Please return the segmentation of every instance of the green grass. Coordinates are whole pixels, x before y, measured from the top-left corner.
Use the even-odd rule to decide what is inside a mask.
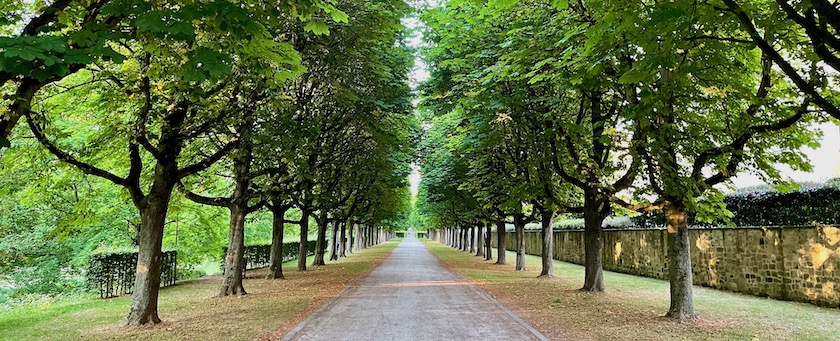
[[[310,267],[314,256],[308,257],[307,262],[309,270],[302,273],[296,271],[297,261],[285,262],[284,268],[287,279],[282,281],[271,281],[263,279],[267,269],[249,271],[244,286],[249,295],[241,297],[216,298],[222,278],[215,276],[184,282],[172,287],[162,288],[159,301],[159,312],[164,322],[158,326],[139,328],[124,328],[120,326],[130,306],[130,296],[108,299],[91,299],[21,308],[0,313],[0,340],[97,340],[101,339],[152,340],[251,340],[264,335],[298,319],[306,312],[327,299],[354,278],[388,255],[398,242],[393,241],[351,254],[337,262],[330,262],[324,267]]]
[[[446,264],[463,275],[473,280],[540,329],[555,337],[566,337],[570,339],[614,339],[765,340],[840,340],[840,309],[818,307],[814,305],[763,298],[697,286],[694,287],[695,308],[700,317],[697,321],[678,323],[662,317],[669,305],[669,285],[667,281],[611,272],[604,273],[607,292],[600,294],[585,293],[576,290],[583,285],[584,267],[555,260],[555,270],[558,278],[551,280],[537,279],[541,265],[539,256],[526,256],[526,272],[512,271],[516,254],[507,252],[508,265],[500,266],[491,264],[471,255],[431,241],[428,246]]]

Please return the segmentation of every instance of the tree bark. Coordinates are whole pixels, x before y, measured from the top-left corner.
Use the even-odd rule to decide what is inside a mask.
[[[497,259],[496,264],[502,265],[506,264],[506,226],[504,220],[496,221],[497,231]]]
[[[475,256],[484,257],[484,250],[485,246],[484,231],[483,226],[484,228],[485,223],[481,223],[477,228],[477,235],[476,248],[477,251]]]
[[[463,251],[467,251],[467,246],[468,240],[467,242],[468,236],[468,227],[462,227],[461,230],[461,241],[460,250]]]
[[[230,206],[230,219],[228,249],[225,259],[225,268],[223,276],[223,280],[219,296],[242,295],[246,294],[244,289],[242,280],[244,267],[244,224],[247,211],[247,207],[235,203]]]
[[[361,250],[362,249],[366,248],[367,242],[367,226],[361,224],[360,229],[360,242],[359,246]]]
[[[475,253],[476,228],[475,226],[471,226],[468,231],[469,236],[469,253]]]
[[[515,270],[520,271],[525,271],[524,244],[524,218],[522,214],[514,214],[514,220],[516,239],[516,266]]]
[[[342,257],[347,257],[346,250],[347,252],[347,241],[348,243],[347,234],[347,226],[348,222],[344,221],[341,225],[340,232],[340,245],[339,256]]]
[[[253,115],[246,114],[238,130],[242,139],[239,148],[233,155],[233,166],[235,186],[229,207],[230,215],[228,249],[225,261],[225,271],[223,275],[223,280],[219,296],[240,295],[246,295],[243,284],[245,244],[244,239],[245,219],[248,213],[248,202],[250,197],[251,167],[253,156],[253,146],[251,136],[253,125]]]
[[[317,222],[318,233],[316,243],[315,257],[313,261],[313,266],[321,266],[325,265],[325,254],[327,246],[326,236],[327,230],[328,221],[328,217],[326,212],[322,212]]]
[[[270,264],[267,279],[284,279],[282,268],[284,254],[283,253],[283,248],[284,228],[286,207],[276,206],[272,205],[271,210],[273,219],[272,226],[272,240],[270,254]]]
[[[665,214],[666,218],[668,247],[670,294],[670,307],[666,316],[680,320],[697,318],[693,303],[693,277],[690,252],[690,244],[687,221],[686,206],[681,202],[670,202],[666,208]]]
[[[302,209],[302,214],[300,224],[300,239],[298,261],[298,271],[306,271],[306,260],[308,253],[308,249],[309,220],[310,212],[308,209]]]
[[[368,226],[364,226],[362,227],[363,231],[362,248],[365,249],[370,245],[370,227]]]
[[[551,226],[551,219],[553,215],[553,212],[544,208],[541,211],[541,224],[542,246],[541,252],[542,268],[539,277],[554,277],[553,246],[553,230]]]
[[[601,292],[605,290],[603,274],[603,231],[602,226],[605,216],[602,212],[602,207],[605,203],[598,201],[594,194],[586,194],[584,201],[584,219],[585,229],[584,233],[585,243],[585,258],[584,262],[585,270],[585,281],[582,291]]]
[[[354,228],[354,233],[353,233],[355,237],[353,239],[353,250],[356,251],[360,250],[361,227],[359,226],[362,224],[354,223],[353,230]]]
[[[487,222],[486,227],[486,231],[485,242],[482,246],[485,250],[485,260],[492,260],[492,224]]]
[[[141,223],[138,238],[139,249],[134,289],[132,296],[132,303],[125,325],[130,326],[137,326],[160,323],[161,321],[158,314],[158,299],[160,284],[162,256],[161,252],[165,220],[174,183],[169,185],[157,177],[151,192],[140,206]]]
[[[332,225],[331,236],[330,251],[330,255],[329,260],[334,261],[339,259],[338,251],[338,238],[340,237],[338,232],[340,222],[337,220],[335,220]]]

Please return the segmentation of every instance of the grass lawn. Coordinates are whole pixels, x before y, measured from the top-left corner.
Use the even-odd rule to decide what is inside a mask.
[[[526,256],[526,272],[514,272],[515,253],[507,252],[508,265],[499,265],[435,242],[428,242],[427,246],[438,256],[445,265],[470,279],[551,339],[592,340],[840,340],[840,309],[823,308],[807,304],[774,300],[695,286],[694,291],[695,306],[700,318],[694,321],[679,323],[662,317],[669,307],[669,285],[666,281],[605,271],[606,292],[597,294],[577,291],[583,285],[584,267],[555,260],[556,279],[537,279],[541,266],[539,256]]]
[[[353,254],[322,267],[311,267],[304,273],[296,271],[296,261],[284,264],[285,280],[265,281],[266,269],[248,271],[244,286],[249,295],[238,297],[215,297],[220,288],[221,276],[210,276],[161,289],[159,312],[164,322],[153,327],[125,328],[120,326],[129,309],[131,298],[127,296],[111,299],[91,299],[77,302],[31,307],[0,313],[0,340],[197,340],[250,340],[282,335],[349,284],[352,280],[369,271],[389,254],[400,240],[394,240]]]

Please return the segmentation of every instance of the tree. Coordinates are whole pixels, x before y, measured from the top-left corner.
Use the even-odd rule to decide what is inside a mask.
[[[814,143],[812,134],[806,130],[812,98],[801,98],[772,67],[767,54],[754,52],[751,48],[705,38],[705,32],[710,29],[726,36],[735,29],[732,23],[724,19],[714,10],[696,10],[687,4],[658,4],[657,6],[620,9],[609,6],[599,9],[616,14],[619,23],[606,21],[590,33],[602,37],[632,37],[629,42],[635,50],[633,68],[622,75],[618,82],[633,85],[639,89],[635,94],[641,114],[633,118],[644,131],[644,139],[639,152],[643,161],[648,188],[658,199],[653,202],[653,207],[662,207],[665,211],[669,250],[669,279],[671,286],[671,305],[667,316],[678,319],[695,317],[691,291],[692,279],[686,212],[694,212],[700,220],[719,219],[725,212],[721,203],[722,193],[713,186],[722,184],[743,169],[762,174],[770,180],[780,179],[776,164],[783,163],[799,169],[809,168],[799,151],[800,146]],[[643,20],[646,31],[642,32],[629,28]],[[627,33],[615,27],[628,28]]]

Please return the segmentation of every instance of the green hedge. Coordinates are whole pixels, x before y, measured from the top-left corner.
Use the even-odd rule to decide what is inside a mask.
[[[807,187],[798,191],[783,193],[775,191],[755,190],[748,190],[728,195],[724,199],[727,209],[735,215],[730,220],[737,226],[798,226],[818,224],[840,225],[840,187],[833,183],[819,187]],[[664,215],[660,212],[653,214],[634,217],[633,221],[636,228],[660,228],[664,226]],[[695,224],[690,216],[690,224],[697,226],[704,226],[701,224]]]
[[[87,285],[88,289],[99,293],[101,298],[109,298],[132,293],[134,286],[138,252],[121,252],[119,253],[111,253],[95,254],[91,256],[87,272]],[[162,259],[161,287],[174,285],[177,280],[177,250],[163,252]]]
[[[270,258],[271,244],[266,244],[264,245],[251,245],[245,247],[245,254],[244,256],[246,263],[245,269],[248,270],[266,267],[270,265]],[[283,262],[294,260],[298,258],[300,242],[283,243]],[[307,255],[310,256],[315,254],[316,241],[309,241],[307,248]],[[222,248],[222,270],[224,270],[224,262],[227,252],[227,247]]]

